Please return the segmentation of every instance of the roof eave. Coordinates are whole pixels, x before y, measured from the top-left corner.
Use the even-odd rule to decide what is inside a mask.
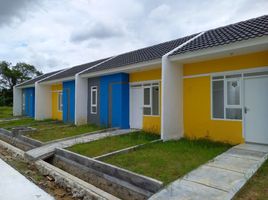
[[[52,80],[47,80],[49,81],[44,80],[38,83],[41,84],[45,85],[56,84],[61,82],[75,80],[75,76],[68,76],[70,77],[66,77],[58,79]]]
[[[248,40],[240,41],[229,44],[208,48],[190,52],[185,53],[171,56],[168,58],[172,61],[178,62],[182,64],[187,63],[196,62],[204,60],[213,59],[230,56],[239,55],[248,53],[261,51],[268,50],[268,35],[266,35],[261,37],[249,39]]]
[[[106,69],[94,72],[90,72],[85,74],[81,74],[81,77],[84,78],[88,78],[100,76],[107,75],[115,73],[120,73],[124,72],[126,73],[133,72],[139,70],[147,70],[155,68],[157,68],[157,65],[161,64],[161,58],[157,58],[159,59],[156,59],[139,63],[138,63],[127,65],[120,67],[110,69]]]

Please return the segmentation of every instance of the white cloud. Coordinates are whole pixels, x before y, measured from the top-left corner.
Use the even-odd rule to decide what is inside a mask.
[[[69,0],[55,1],[45,0],[39,1],[27,0],[23,1],[19,0],[8,1],[0,0],[0,60],[6,60],[13,63],[20,62],[27,62],[36,66],[40,69],[46,72],[79,64],[114,55],[120,53],[191,34],[231,23],[266,14],[268,10],[268,0],[262,0],[255,1],[251,0],[239,0],[235,1],[231,0],[221,1],[210,0],[206,1],[192,0],[184,1],[168,0],[164,1],[158,0],[115,0],[111,1],[105,0]]]

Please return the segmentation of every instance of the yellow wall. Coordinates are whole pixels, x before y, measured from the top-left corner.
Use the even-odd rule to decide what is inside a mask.
[[[235,144],[244,142],[244,139],[242,135],[242,121],[220,120],[211,120],[210,76],[201,76],[203,77],[188,78],[184,78],[184,133],[186,137],[194,138],[207,137],[213,140],[224,141]],[[204,74],[214,72],[219,72],[235,70],[258,67],[268,66],[268,51],[240,56],[239,56],[196,63],[184,65],[184,75],[189,75]]]
[[[212,73],[213,72],[219,72],[244,69],[259,67],[267,66],[268,64],[268,51],[263,51],[265,52],[260,52],[256,53],[230,57],[226,58],[220,59],[211,60],[202,62],[187,64],[184,65],[184,76],[200,74]]]
[[[241,121],[211,120],[210,107],[210,77],[208,76],[206,77],[192,78],[188,79],[184,79],[184,133],[186,137],[193,138],[202,138],[206,137],[213,140],[221,141],[225,141],[231,143],[239,143],[243,142],[242,133],[242,125]]]
[[[151,80],[161,80],[161,68],[157,68],[159,69],[154,69],[152,70],[139,72],[131,73],[129,76],[129,81],[132,82],[146,81]]]
[[[53,85],[51,86],[52,96],[52,119],[62,120],[62,112],[60,111],[58,111],[58,91],[62,91],[62,84],[56,84],[58,85]]]
[[[148,81],[151,80],[161,80],[161,68],[157,69],[147,71],[131,73],[129,76],[130,82]],[[154,133],[156,133],[160,134],[161,128],[161,114],[158,116],[144,116],[143,119],[143,130]],[[161,83],[160,85],[160,103],[161,101]],[[161,106],[160,107],[160,113],[161,111]],[[161,105],[161,103],[159,104]]]

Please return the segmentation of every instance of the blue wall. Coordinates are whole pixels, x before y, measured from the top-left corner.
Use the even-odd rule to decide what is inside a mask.
[[[35,114],[35,88],[33,87],[29,88],[27,88],[23,89],[23,92],[25,96],[24,102],[25,100],[25,110],[23,114],[24,115],[34,118]]]
[[[129,75],[124,73],[119,73],[117,74],[104,76],[100,77],[100,124],[106,126],[116,127],[123,128],[129,128]],[[109,124],[109,115],[111,120]],[[108,107],[110,103],[110,108]]]
[[[66,122],[70,123],[74,123],[75,109],[75,81],[73,80],[74,81],[69,81],[63,82],[63,121]]]

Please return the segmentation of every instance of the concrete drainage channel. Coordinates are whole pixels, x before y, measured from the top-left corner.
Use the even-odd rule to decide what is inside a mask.
[[[54,178],[56,183],[62,187],[71,189],[74,196],[83,199],[133,199],[137,200],[144,199],[148,199],[153,194],[160,190],[163,186],[163,183],[157,180],[131,172],[127,170],[99,161],[99,158],[89,158],[66,150],[61,148],[57,148],[51,157],[51,154],[43,160],[33,161],[38,169],[44,176],[48,175]],[[42,143],[26,137],[21,133],[28,130],[19,130],[11,132],[4,129],[0,129],[0,138],[6,142],[0,141],[0,145],[11,150],[13,152],[23,154],[23,157],[27,159],[24,151],[38,147],[40,147],[48,143]],[[134,146],[111,154],[118,154],[127,152],[135,149],[139,146]],[[111,156],[110,154],[104,156]]]
[[[163,183],[157,180],[137,174],[121,168],[90,158],[62,149],[56,149],[55,154],[51,157],[46,159],[45,161],[81,179],[86,182],[91,184],[119,198],[124,199],[146,199],[163,187]]]
[[[43,146],[41,145],[45,144],[41,142],[24,136],[24,134],[35,130],[30,127],[20,127],[18,128],[12,129],[12,131],[9,131],[5,129],[0,128],[0,139],[22,150],[27,151],[37,147]]]

